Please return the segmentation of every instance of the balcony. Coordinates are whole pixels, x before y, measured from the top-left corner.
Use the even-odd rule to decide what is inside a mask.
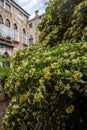
[[[8,38],[8,40],[12,40],[12,37],[11,28],[4,25],[5,24],[0,24],[0,37],[4,38]]]
[[[18,31],[14,29],[12,31],[11,27],[8,27],[3,24],[0,24],[0,38],[1,38],[5,40],[12,41],[17,41],[18,43]]]

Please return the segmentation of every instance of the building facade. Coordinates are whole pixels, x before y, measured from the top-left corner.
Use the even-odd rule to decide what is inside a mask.
[[[39,15],[39,11],[37,10],[36,9],[35,14],[34,18],[33,18],[30,20],[28,20],[28,26],[29,24],[28,28],[29,27],[28,31],[29,30],[28,36],[29,38],[29,45],[36,44],[38,43],[40,31],[38,29],[38,25],[40,22],[43,15]]]
[[[12,0],[0,0],[0,53],[8,53],[8,55],[12,56],[14,52],[18,51],[17,50],[26,46],[28,46],[28,24],[29,14],[24,10],[17,4]]]

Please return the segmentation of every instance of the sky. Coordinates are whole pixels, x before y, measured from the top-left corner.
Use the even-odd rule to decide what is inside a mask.
[[[45,3],[49,0],[13,0],[18,4],[26,11],[30,14],[30,19],[34,17],[34,12],[37,10],[39,10],[39,14],[43,14],[45,11],[46,4],[45,6]]]

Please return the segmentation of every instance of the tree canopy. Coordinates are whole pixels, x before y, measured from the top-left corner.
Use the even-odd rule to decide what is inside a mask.
[[[47,8],[46,7],[46,12],[42,19],[42,20],[38,27],[41,32],[40,37],[40,42],[45,41],[46,44],[47,42],[47,45],[51,45],[52,46],[56,44],[61,42],[62,40],[67,41],[68,41],[72,42],[77,41],[77,42],[84,39],[86,42],[86,35],[84,36],[86,28],[87,22],[86,14],[87,6],[87,1],[85,0],[53,0],[49,2]]]

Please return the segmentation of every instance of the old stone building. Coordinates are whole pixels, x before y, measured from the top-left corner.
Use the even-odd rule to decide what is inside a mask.
[[[29,14],[24,10],[17,4],[12,0],[0,0],[0,52],[3,53],[7,52],[10,56],[11,55],[16,51],[21,48],[26,47],[24,46],[28,46],[28,25],[27,23],[29,18]]]
[[[29,24],[28,28],[29,26],[29,45],[30,45],[38,43],[38,40],[40,32],[39,33],[38,27],[37,27],[40,22],[43,15],[44,14],[40,15],[39,16],[39,11],[37,10],[36,9],[34,18],[32,18],[32,19],[28,21],[28,26]]]

